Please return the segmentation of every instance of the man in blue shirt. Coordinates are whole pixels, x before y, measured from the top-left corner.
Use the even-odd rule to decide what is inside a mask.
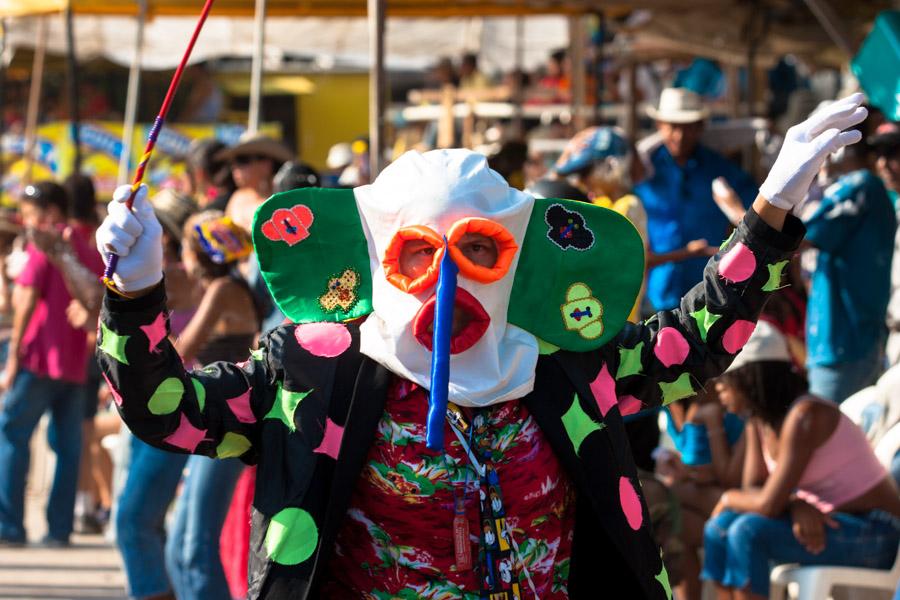
[[[886,122],[877,128],[872,139],[872,144],[876,158],[876,170],[886,187],[896,213],[900,219],[900,122]],[[891,272],[891,291],[886,320],[889,331],[886,347],[888,365],[892,366],[900,363],[900,236],[896,234]]]
[[[709,114],[698,95],[686,89],[670,88],[662,92],[659,109],[650,109],[650,116],[654,118],[663,143],[648,156],[654,170],[650,178],[635,186],[635,192],[644,204],[648,219],[649,249],[655,254],[664,254],[686,247],[692,240],[704,240],[716,247],[727,235],[730,223],[712,198],[712,181],[718,177],[724,177],[740,198],[746,208],[756,196],[758,189],[748,174],[720,155],[700,144],[704,121]],[[651,269],[648,280],[647,296],[655,311],[676,308],[683,296],[701,277],[709,255],[701,248],[693,257],[683,261],[664,264]]]
[[[832,158],[826,172],[835,182],[825,190],[822,202],[806,222],[808,241],[819,250],[807,310],[807,363],[810,392],[839,403],[855,392],[875,382],[882,369],[882,352],[886,334],[885,315],[890,293],[891,265],[896,227],[895,213],[883,182],[870,171],[870,147],[864,141]]]

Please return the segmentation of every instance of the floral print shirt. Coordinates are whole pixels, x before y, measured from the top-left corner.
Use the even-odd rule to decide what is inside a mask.
[[[478,575],[485,555],[479,551],[479,495],[482,491],[462,445],[446,424],[447,455],[426,448],[425,426],[428,403],[427,392],[410,382],[396,377],[390,386],[385,409],[351,499],[350,509],[338,537],[322,597],[332,598],[480,599]],[[525,570],[541,599],[568,599],[567,586],[574,525],[574,489],[543,434],[522,403],[513,400],[482,410],[472,423],[485,429],[481,454],[487,454],[499,478],[507,521],[519,550],[515,556],[512,577],[520,598],[534,598]],[[469,527],[473,568],[462,571],[456,569],[453,535],[454,503],[462,495]]]

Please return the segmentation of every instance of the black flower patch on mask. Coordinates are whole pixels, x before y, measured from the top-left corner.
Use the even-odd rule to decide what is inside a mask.
[[[593,245],[595,240],[593,232],[586,226],[583,216],[577,212],[568,210],[561,204],[552,204],[545,213],[545,221],[549,228],[546,236],[555,244],[564,250],[571,248],[581,251],[589,250]]]

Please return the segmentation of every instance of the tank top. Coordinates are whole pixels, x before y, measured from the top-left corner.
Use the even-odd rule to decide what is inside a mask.
[[[877,459],[861,428],[854,423],[831,402],[822,400],[839,411],[839,421],[833,432],[825,442],[814,451],[798,483],[796,491],[798,497],[827,513],[861,496],[883,480],[887,475],[885,468]],[[777,466],[777,462],[767,451],[760,432],[760,440],[766,465],[771,474]]]
[[[220,334],[210,337],[197,353],[197,360],[200,364],[205,365],[218,361],[239,362],[247,359],[257,333],[239,333],[237,334]],[[236,270],[232,270],[228,276],[233,281],[243,288],[245,292],[252,302],[258,331],[261,322],[259,305],[246,280],[242,278]]]

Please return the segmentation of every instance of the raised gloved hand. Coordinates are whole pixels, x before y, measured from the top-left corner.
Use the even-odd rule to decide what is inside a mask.
[[[131,192],[131,185],[118,186],[113,195],[113,199],[108,208],[108,215],[96,232],[97,247],[108,264],[110,252],[119,255],[117,268],[113,276],[113,280],[117,288],[124,292],[132,292],[152,287],[162,279],[162,245],[161,241],[162,229],[147,198],[148,192],[147,186],[141,184],[131,211],[124,205]]]
[[[803,200],[812,182],[829,154],[847,145],[860,141],[863,135],[858,131],[842,131],[863,121],[868,114],[866,109],[860,106],[863,100],[862,93],[855,93],[816,112],[806,120],[790,128],[786,133],[784,143],[768,176],[760,188],[760,194],[772,205],[789,211]]]

